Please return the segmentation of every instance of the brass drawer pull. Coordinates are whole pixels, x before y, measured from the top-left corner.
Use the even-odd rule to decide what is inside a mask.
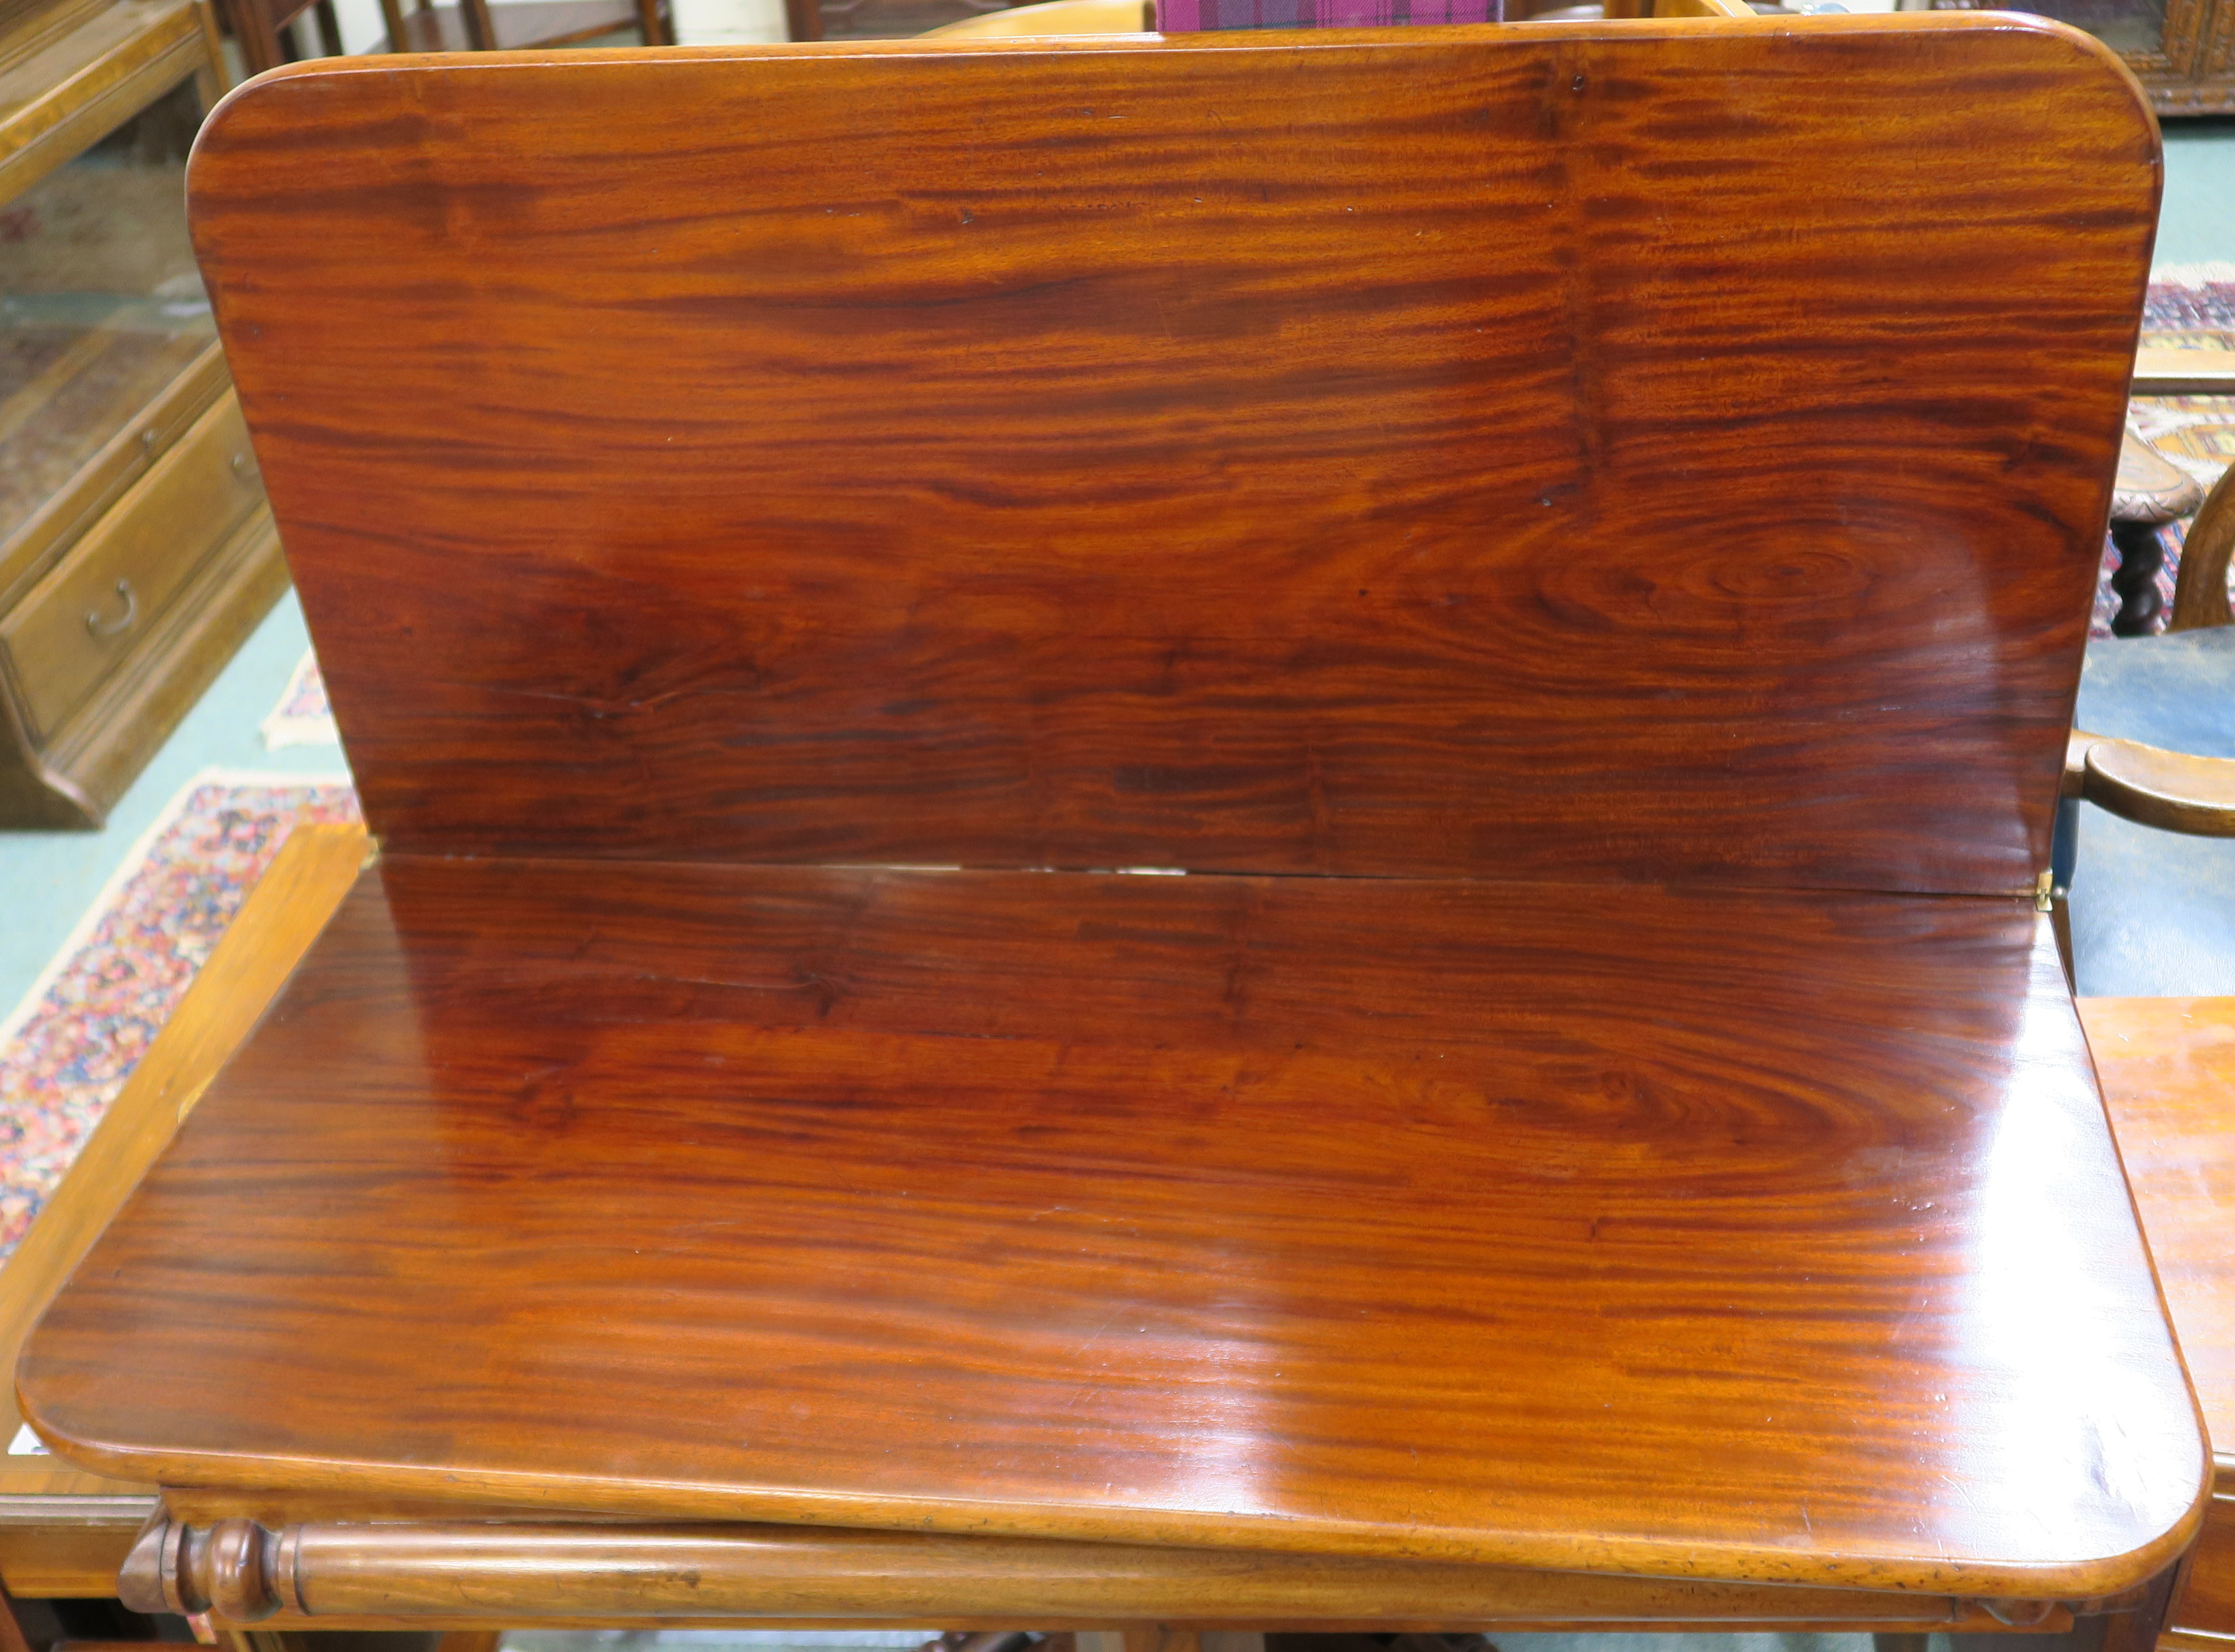
[[[116,594],[123,600],[124,606],[122,615],[113,622],[104,620],[98,610],[88,611],[84,618],[88,631],[97,639],[112,639],[128,631],[135,621],[137,613],[136,597],[128,580],[120,578],[115,587]]]

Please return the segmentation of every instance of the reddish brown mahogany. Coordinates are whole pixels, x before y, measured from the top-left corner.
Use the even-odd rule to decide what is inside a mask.
[[[390,857],[351,897],[284,998],[48,1314],[22,1374],[29,1417],[84,1462],[167,1484],[320,1486],[669,1513],[1360,1553],[1962,1593],[2087,1596],[2147,1576],[2186,1535],[2204,1469],[2192,1406],[2159,1308],[2045,921],[2022,902],[1375,881],[516,863]]]
[[[49,1314],[21,1372],[27,1416],[78,1460],[178,1486],[561,1506],[669,1521],[773,1520],[2052,1600],[2122,1590],[2164,1566],[2195,1530],[2204,1451],[2045,927],[2023,901],[2045,856],[2147,261],[2158,151],[2133,88],[2099,46],[2050,24],[1944,15],[1108,43],[924,44],[321,67],[269,77],[226,105],[193,166],[199,243],[370,819],[389,851]]]
[[[239,95],[205,133],[191,178],[197,234],[236,375],[376,834],[395,849],[662,857],[1476,875],[1680,877],[1940,892],[2028,890],[2042,865],[2154,220],[2158,149],[2136,88],[2094,43],[2042,24],[1776,19],[1059,44],[999,41],[302,68]]]

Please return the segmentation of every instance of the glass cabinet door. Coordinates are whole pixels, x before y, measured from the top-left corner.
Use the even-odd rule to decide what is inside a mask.
[[[204,110],[190,78],[17,197],[0,204],[0,547],[13,538],[29,517],[213,344],[215,331],[188,241],[184,210],[185,159]]]

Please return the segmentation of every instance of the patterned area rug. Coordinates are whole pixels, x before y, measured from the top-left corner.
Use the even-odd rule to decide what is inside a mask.
[[[357,799],[346,779],[306,779],[211,770],[191,782],[163,812],[20,1006],[0,1026],[0,1258],[10,1254],[290,830],[301,823],[355,821]]]
[[[2235,265],[2217,264],[2157,270],[2149,291],[2141,342],[2147,347],[2235,353]],[[2182,397],[2135,399],[2130,409],[2129,427],[2208,488],[2235,460],[2235,397]],[[2169,613],[2182,542],[2188,525],[2185,520],[2160,530],[2166,560],[2157,581]],[[2103,583],[2100,584],[2092,635],[2110,636],[2109,620],[2120,604],[2107,581],[2120,562],[2116,548],[2107,547]]]
[[[266,749],[274,751],[286,746],[338,744],[338,732],[325,692],[320,669],[314,652],[307,650],[295,668],[278,705],[264,721],[260,730]]]

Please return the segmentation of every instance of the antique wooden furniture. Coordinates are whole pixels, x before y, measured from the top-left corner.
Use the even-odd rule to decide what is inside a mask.
[[[206,11],[187,0],[9,7],[0,28],[0,828],[95,825],[277,596],[286,579],[272,521],[187,243],[181,202],[186,147],[219,85],[214,36]]]
[[[2112,629],[2120,637],[2151,635],[2164,617],[2156,584],[2165,557],[2158,530],[2164,523],[2198,514],[2204,501],[2201,487],[2130,431],[2122,448],[2112,513],[2112,535],[2120,549],[2121,564],[2113,580],[2122,600]],[[2174,631],[2229,622],[2226,575],[2231,550],[2235,548],[2235,485],[2219,487],[2211,508],[2200,515],[2184,549],[2184,569],[2177,582],[2174,615],[2166,627]],[[2215,353],[2164,349],[2138,351],[2133,395],[2235,394],[2235,366],[2218,364]]]
[[[2122,444],[2111,514],[2111,536],[2120,552],[2120,562],[2111,580],[2121,603],[2111,623],[2114,633],[2123,638],[2153,634],[2165,614],[2157,583],[2165,559],[2160,528],[2195,513],[2205,499],[2202,486],[2129,429]]]
[[[302,55],[292,49],[285,33],[297,18],[308,12],[315,19],[324,55],[341,56],[344,49],[338,14],[332,0],[221,0],[222,16],[240,48],[245,69],[253,75]],[[390,20],[391,40],[401,33]],[[383,0],[384,11],[395,0]]]
[[[2168,634],[2091,643],[2081,685],[2058,832],[2055,885],[2069,895],[2070,956],[2081,991],[2235,989],[2235,843],[2220,841],[2235,836],[2235,740],[2224,710],[2235,696],[2235,636],[2226,579],[2235,552],[2235,471],[2217,483],[2190,525],[2183,548]],[[2136,384],[2160,387],[2163,378],[2138,371]],[[2084,799],[2107,812],[2090,816],[2079,808]]]
[[[795,43],[908,37],[925,34],[948,24],[1007,10],[1005,0],[785,0],[789,38]]]
[[[462,0],[456,5],[436,6],[432,0],[416,0],[409,10],[400,0],[379,0],[387,33],[375,50],[422,52],[469,49],[524,49],[591,39],[632,26],[647,46],[672,41],[659,0],[534,0],[493,8],[488,0]],[[252,75],[298,58],[285,31],[306,11],[315,16],[325,55],[339,56],[344,49],[331,0],[221,0],[226,22],[239,44],[246,66]]]
[[[2235,1220],[2235,998],[2200,999],[2082,999],[2079,1006],[2119,1145],[2214,1448],[2213,1497],[2201,1537],[2182,1570],[2159,1646],[2166,1652],[2220,1652],[2235,1639],[2235,1246],[2229,1242]]]
[[[43,1319],[18,1370],[26,1416],[69,1459],[166,1491],[126,1570],[131,1596],[247,1625],[841,1620],[1062,1627],[1591,1623],[2044,1627],[2136,1600],[2197,1531],[2209,1466],[2037,899],[2145,280],[2158,151],[2132,82],[2083,36],[2006,18],[1660,20],[1343,36],[985,41],[284,70],[229,102],[197,152],[196,233],[380,856]],[[1988,302],[1950,270],[2003,272]]]
[[[0,1275],[0,1356],[10,1367],[38,1314],[248,1032],[356,876],[369,850],[360,828],[312,825],[293,832],[247,902]],[[0,1584],[14,1598],[109,1596],[134,1537],[155,1511],[156,1488],[91,1474],[49,1456],[18,1452],[0,1456]],[[21,1421],[11,1391],[0,1396],[0,1435],[16,1437]]]
[[[656,0],[532,0],[492,6],[488,0],[463,0],[456,6],[434,4],[432,0],[417,0],[407,10],[399,0],[382,0],[382,12],[388,33],[379,49],[417,52],[469,49],[527,49],[571,43],[633,28],[643,45],[674,43],[668,11]]]
[[[1139,32],[1151,26],[1151,0],[1039,0],[1033,3],[967,17],[925,31],[926,38],[984,38],[1081,34],[1101,35]]]
[[[1133,32],[1154,26],[1153,0],[1040,0],[1034,3],[968,17],[925,31],[925,38],[971,38]],[[1744,0],[1657,0],[1660,16],[1739,16],[1754,15]],[[1655,0],[1639,0],[1641,16]]]
[[[2024,10],[2055,17],[2095,34],[2115,50],[2140,78],[2155,108],[2163,115],[2187,115],[2235,113],[2235,8],[2223,0],[2025,0]],[[2002,0],[1914,0],[1935,9],[1989,9]]]

